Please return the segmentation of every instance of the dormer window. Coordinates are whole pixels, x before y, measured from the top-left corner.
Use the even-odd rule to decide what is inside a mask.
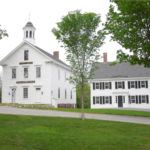
[[[24,52],[24,60],[28,60],[29,58],[29,52],[30,51],[26,50]]]

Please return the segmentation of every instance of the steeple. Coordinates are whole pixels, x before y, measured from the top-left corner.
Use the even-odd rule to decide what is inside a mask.
[[[25,40],[31,43],[31,44],[35,44],[35,36],[34,38],[35,34],[35,31],[36,29],[30,21],[28,21],[23,29],[24,31],[24,36],[23,40]]]

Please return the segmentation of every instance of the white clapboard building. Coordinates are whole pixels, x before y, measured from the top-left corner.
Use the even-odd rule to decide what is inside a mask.
[[[97,64],[98,68],[94,73],[93,79],[91,81],[91,108],[116,108],[120,107],[125,108],[150,108],[150,104],[149,100],[150,94],[150,68],[144,68],[144,66],[142,66],[136,65],[132,66],[128,63],[123,63],[112,66],[108,65],[111,64],[107,62],[107,55],[105,52],[104,57],[104,62]]]
[[[3,68],[2,89],[2,103],[8,103],[31,104],[49,104],[55,107],[70,107],[74,108],[76,105],[76,91],[74,86],[69,83],[68,78],[72,74],[69,66],[59,59],[59,52],[55,51],[53,55],[52,55],[40,48],[35,45],[35,28],[31,22],[27,22],[27,23],[23,29],[24,31],[24,39],[22,43],[21,43],[13,50],[3,59],[1,60],[0,64]]]

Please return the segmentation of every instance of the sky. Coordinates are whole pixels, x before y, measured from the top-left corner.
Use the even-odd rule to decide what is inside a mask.
[[[19,45],[23,40],[23,31],[22,29],[29,20],[29,15],[30,17],[30,21],[32,22],[36,29],[35,36],[36,41],[36,45],[52,54],[54,50],[55,51],[59,51],[60,55],[60,59],[67,63],[65,57],[65,50],[62,48],[60,48],[60,45],[51,31],[53,27],[57,27],[56,23],[61,21],[61,18],[66,15],[69,11],[80,10],[81,10],[82,13],[87,12],[93,12],[101,15],[101,19],[103,23],[106,21],[106,15],[108,11],[109,7],[109,0],[0,0],[1,7],[0,12],[0,22],[1,28],[5,28],[7,31],[9,35],[9,37],[5,37],[4,39],[0,40],[0,60],[5,57],[5,56]],[[100,52],[101,56],[104,52],[108,52],[108,61],[112,61],[116,60],[116,50],[120,49],[121,47],[120,45],[115,42],[110,41],[110,39],[106,37],[105,44],[100,48]],[[0,66],[0,72],[2,68]]]

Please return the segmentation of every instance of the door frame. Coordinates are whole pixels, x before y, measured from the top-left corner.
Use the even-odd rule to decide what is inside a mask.
[[[12,87],[11,90],[11,102],[14,103],[16,102],[16,90],[17,88],[16,87]]]

